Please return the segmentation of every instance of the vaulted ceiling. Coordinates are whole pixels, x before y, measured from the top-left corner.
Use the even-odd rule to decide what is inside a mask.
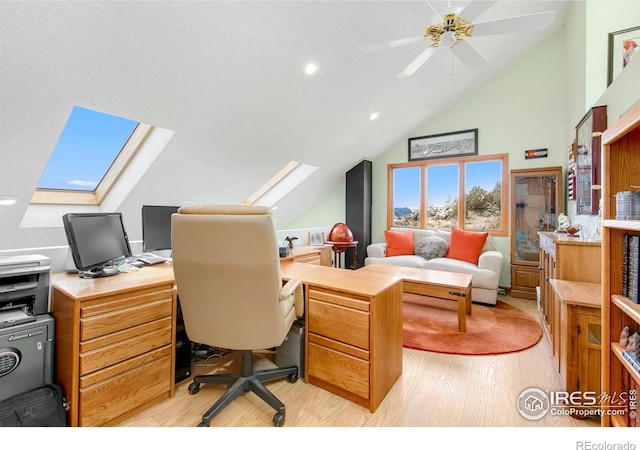
[[[291,160],[318,166],[319,170],[278,203],[279,224],[285,225],[344,181],[344,173],[364,158],[375,158],[498,72],[556,30],[564,21],[570,1],[498,1],[475,20],[481,22],[549,10],[557,11],[553,25],[541,32],[472,37],[472,45],[489,61],[483,68],[468,70],[446,50],[437,53],[411,77],[396,77],[428,44],[422,43],[368,53],[358,50],[368,44],[422,35],[433,14],[424,1],[340,1],[0,2],[0,154],[0,194],[16,195],[23,201],[9,211],[0,211],[0,226],[9,232],[0,237],[0,248],[33,245],[65,245],[62,231],[18,230],[23,213],[73,105],[77,105],[174,130],[174,136],[118,209],[138,218],[141,204],[180,204],[186,202],[241,203]],[[321,68],[315,77],[306,77],[301,69],[308,60],[318,60]],[[373,123],[367,119],[374,109],[382,113]],[[446,9],[450,2],[434,1],[436,8]],[[464,6],[470,2],[451,0],[451,4]]]

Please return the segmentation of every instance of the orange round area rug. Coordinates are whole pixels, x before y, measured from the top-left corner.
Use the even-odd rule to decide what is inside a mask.
[[[415,294],[405,293],[403,305],[403,347],[441,353],[467,355],[488,355],[515,352],[526,349],[536,344],[542,336],[542,329],[535,319],[520,309],[500,301],[493,307],[472,304],[472,315],[466,317],[466,333],[458,332],[457,302],[427,297]]]

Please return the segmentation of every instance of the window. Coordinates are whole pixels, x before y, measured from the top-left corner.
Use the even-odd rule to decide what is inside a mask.
[[[420,167],[407,167],[405,168],[397,168],[394,173],[392,194],[393,202],[393,222],[395,226],[410,227],[420,227],[421,194],[420,181]]]
[[[246,205],[251,205],[273,207],[282,198],[313,174],[318,168],[318,167],[294,161],[290,162],[248,199],[242,203]]]
[[[70,115],[53,152],[41,177],[30,203],[69,204],[99,204],[126,167],[151,131],[153,127],[131,120],[75,106]]]
[[[426,161],[394,164],[388,165],[388,214],[387,227],[393,226],[438,229],[445,229],[456,227],[471,230],[485,230],[496,236],[507,236],[506,197],[508,154],[497,155],[457,158],[454,163],[450,159],[439,161]]]

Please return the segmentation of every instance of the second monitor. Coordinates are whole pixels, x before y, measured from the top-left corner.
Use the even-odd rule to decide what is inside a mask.
[[[152,252],[162,250],[171,250],[171,216],[178,211],[179,207],[174,206],[142,205],[142,222],[143,252]]]

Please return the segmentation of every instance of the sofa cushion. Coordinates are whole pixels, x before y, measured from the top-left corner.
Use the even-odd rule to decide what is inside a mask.
[[[457,228],[451,228],[451,237],[449,243],[449,248],[445,257],[468,262],[477,265],[479,257],[487,239],[488,232],[482,232],[462,230]]]
[[[411,231],[402,232],[385,230],[386,252],[387,257],[402,255],[414,255],[414,246],[413,235]]]
[[[429,236],[421,239],[415,243],[414,253],[428,260],[430,259],[443,257],[446,255],[448,248],[448,244],[446,240],[437,236]]]

